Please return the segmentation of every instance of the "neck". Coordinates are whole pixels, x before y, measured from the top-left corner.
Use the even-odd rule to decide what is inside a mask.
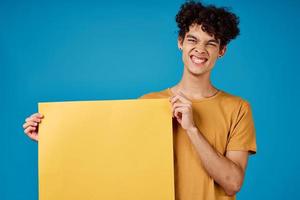
[[[180,91],[186,95],[188,97],[192,99],[197,99],[206,98],[214,95],[218,90],[211,84],[210,75],[210,71],[207,72],[203,74],[196,76],[184,70],[182,78],[180,82],[171,89],[175,92],[176,92]]]

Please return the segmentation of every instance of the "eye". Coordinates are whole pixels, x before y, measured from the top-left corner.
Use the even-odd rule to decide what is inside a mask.
[[[187,41],[194,43],[197,41],[194,39],[188,39]]]
[[[216,47],[217,45],[218,44],[212,43],[208,43],[208,45]]]

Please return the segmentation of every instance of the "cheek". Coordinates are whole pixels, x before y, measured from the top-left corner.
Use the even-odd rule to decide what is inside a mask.
[[[189,58],[189,55],[185,53],[182,54],[182,59],[184,62],[188,62]]]
[[[213,62],[215,62],[217,60],[218,56],[219,55],[212,55],[210,60]]]
[[[212,56],[209,61],[210,66],[211,65],[214,65],[217,59],[217,57],[216,56]]]
[[[218,58],[219,54],[218,52],[214,50],[215,51],[211,51],[210,53],[210,57],[211,59],[210,60],[214,62],[216,62],[214,61]]]

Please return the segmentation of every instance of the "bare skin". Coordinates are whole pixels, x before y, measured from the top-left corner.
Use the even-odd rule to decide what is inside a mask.
[[[41,122],[44,116],[42,114],[38,113],[37,113],[32,114],[32,115],[25,119],[25,123],[23,125],[24,133],[30,138],[35,141],[38,141],[38,126]]]
[[[184,65],[184,71],[181,81],[171,89],[174,95],[170,99],[173,115],[185,131],[197,151],[199,158],[202,162],[208,174],[223,188],[227,195],[235,195],[240,189],[242,185],[248,160],[248,152],[244,151],[227,151],[225,155],[222,155],[211,146],[196,126],[193,119],[193,111],[190,99],[199,99],[213,96],[218,90],[211,84],[210,77],[211,72],[218,58],[222,57],[226,51],[226,46],[220,47],[220,41],[205,32],[203,32],[200,25],[192,25],[184,38],[178,38],[178,46],[182,51],[182,58]],[[38,126],[44,116],[38,112],[26,118],[24,125],[23,126],[25,134],[33,140],[38,141]]]

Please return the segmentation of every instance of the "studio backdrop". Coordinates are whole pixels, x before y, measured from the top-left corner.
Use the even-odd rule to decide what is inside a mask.
[[[180,80],[183,69],[181,54],[177,47],[177,29],[174,17],[183,1],[176,0],[130,1],[36,1],[1,0],[0,5],[0,161],[0,200],[38,200],[38,145],[24,135],[22,125],[26,117],[38,110],[38,102],[133,99],[147,93],[161,90],[174,85]],[[250,157],[243,186],[237,197],[242,200],[262,199],[260,200],[300,199],[299,188],[300,169],[299,152],[299,104],[300,100],[299,75],[300,71],[299,54],[300,17],[299,12],[300,2],[293,0],[280,1],[262,0],[250,1],[206,0],[205,3],[228,7],[240,17],[241,35],[229,45],[226,55],[218,61],[212,75],[213,85],[232,94],[240,96],[249,101],[252,107],[257,139],[257,154]]]

